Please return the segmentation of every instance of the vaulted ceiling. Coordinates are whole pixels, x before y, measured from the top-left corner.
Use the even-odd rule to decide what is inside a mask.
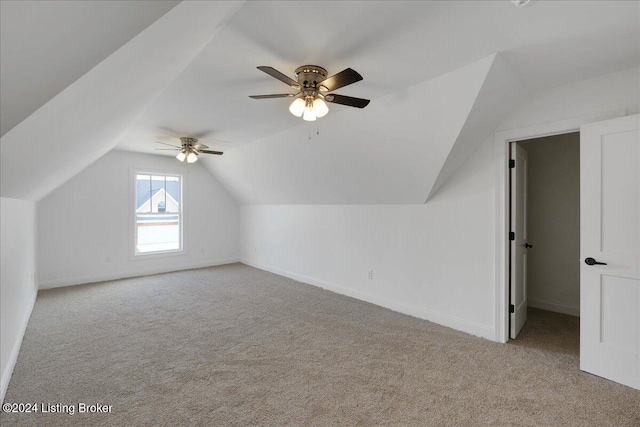
[[[241,203],[423,203],[527,95],[559,85],[638,66],[640,59],[640,3],[617,1],[540,2],[520,10],[507,0],[496,1],[402,2],[181,2],[78,2],[23,2],[23,7],[2,5],[2,196],[37,200],[113,148],[158,154],[156,141],[175,142],[178,135],[201,135],[212,148],[225,150],[225,156],[201,160]],[[247,95],[285,92],[290,88],[254,68],[268,64],[291,76],[295,68],[304,64],[320,64],[332,74],[351,66],[363,75],[364,80],[336,92],[373,100],[363,111],[330,103],[328,116],[308,124],[288,113],[288,99],[252,100]],[[32,71],[19,73],[25,65]]]
[[[0,87],[2,88],[0,134],[3,135],[88,71],[106,58],[175,6],[180,1],[165,1],[159,2],[137,1],[72,2],[65,1],[47,2],[20,1],[2,1],[0,5]]]

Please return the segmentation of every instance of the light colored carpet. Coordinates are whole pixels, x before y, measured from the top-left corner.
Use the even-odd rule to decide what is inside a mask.
[[[74,414],[0,415],[1,425],[146,425],[171,426],[194,425],[318,425],[418,425],[600,425],[621,426],[640,425],[640,392],[579,371],[577,353],[578,318],[533,310],[520,338],[508,345],[498,344],[243,265],[232,265],[173,273],[40,292],[4,402],[97,403],[113,405],[113,414]]]

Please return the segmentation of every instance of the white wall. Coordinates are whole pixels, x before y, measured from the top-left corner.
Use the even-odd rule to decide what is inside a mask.
[[[580,257],[580,135],[576,132],[518,142],[527,152],[527,241],[535,246],[527,252],[527,300],[529,306],[578,316],[580,307],[580,265],[577,261]]]
[[[286,275],[342,293],[491,339],[495,339],[495,215],[496,167],[494,159],[493,135],[478,135],[485,141],[477,152],[447,181],[427,204],[420,206],[349,206],[343,205],[321,206],[243,206],[240,211],[241,251],[243,262]],[[638,111],[640,101],[638,68],[568,85],[536,96],[515,111],[498,129],[508,129],[623,109],[630,114]],[[374,271],[373,280],[367,279],[369,270]]]
[[[54,287],[234,262],[239,259],[238,236],[238,205],[199,162],[194,164],[180,163],[175,158],[113,150],[43,199],[37,204],[38,220],[38,275],[40,288]],[[161,256],[133,257],[133,183],[132,173],[137,170],[184,174],[184,253],[177,256]]]
[[[493,297],[494,191],[493,145],[488,139],[473,158],[425,205],[327,205],[243,206],[241,213],[241,243],[243,262],[394,309],[486,337],[493,338],[492,313],[487,307],[493,307]],[[368,271],[373,271],[373,280],[368,279]]]
[[[0,231],[1,239],[0,262],[0,311],[1,315],[0,328],[0,367],[2,375],[0,386],[0,401],[3,400],[15,362],[17,358],[20,346],[37,293],[34,274],[36,270],[35,259],[35,204],[31,202],[6,198],[0,198]]]
[[[640,68],[633,68],[627,70],[598,77],[566,85],[538,94],[516,110],[498,127],[497,131],[519,128],[568,119],[596,115],[625,109],[628,116],[640,112]]]

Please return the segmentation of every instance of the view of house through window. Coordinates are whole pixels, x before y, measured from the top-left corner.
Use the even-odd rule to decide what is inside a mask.
[[[182,216],[181,201],[182,184],[180,175],[155,175],[138,173],[135,178],[136,182],[135,243],[135,253],[139,254],[168,251],[182,250],[181,220]]]

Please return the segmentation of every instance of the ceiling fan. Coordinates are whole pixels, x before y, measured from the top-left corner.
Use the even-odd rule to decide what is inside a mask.
[[[172,150],[179,151],[176,157],[179,161],[184,162],[186,158],[188,163],[193,163],[197,161],[200,153],[219,155],[224,153],[219,151],[206,150],[209,146],[199,143],[197,138],[187,137],[180,137],[181,147],[170,144],[164,142],[156,141],[156,143],[170,146],[174,148],[158,148],[155,150]]]
[[[359,73],[352,69],[348,68],[328,78],[327,72],[324,68],[314,65],[304,65],[295,70],[296,81],[270,66],[257,66],[258,69],[299,91],[295,93],[260,95],[249,96],[254,99],[266,99],[288,97],[296,98],[289,107],[290,112],[297,117],[301,117],[307,121],[313,121],[327,114],[329,110],[325,102],[335,103],[358,108],[364,108],[369,104],[370,100],[331,93],[327,93],[362,80],[363,78]]]

